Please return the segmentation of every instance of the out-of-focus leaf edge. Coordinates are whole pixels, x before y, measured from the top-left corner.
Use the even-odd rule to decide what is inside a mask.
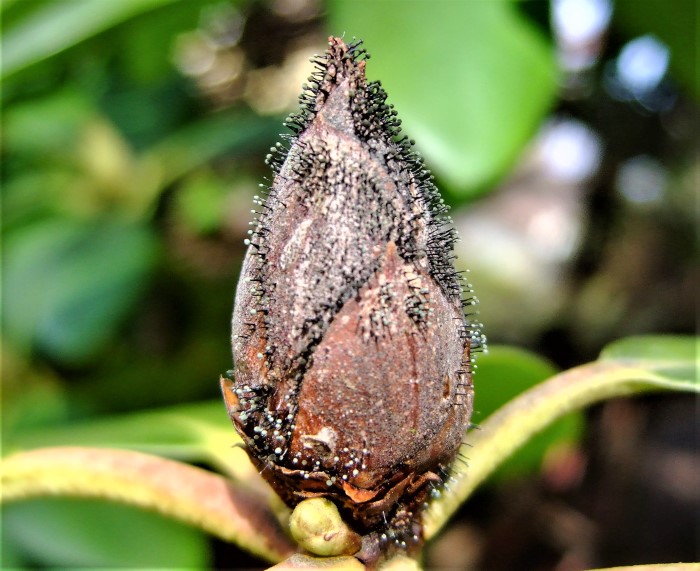
[[[467,460],[464,466],[457,465],[453,474],[454,480],[440,498],[433,501],[426,512],[424,533],[427,540],[438,533],[458,508],[484,480],[488,478],[501,463],[533,436],[554,421],[566,414],[603,400],[653,391],[679,391],[700,392],[700,385],[697,381],[697,373],[686,379],[672,378],[653,372],[650,361],[640,359],[644,367],[633,366],[634,360],[630,358],[623,363],[605,359],[605,353],[602,360],[577,367],[557,375],[522,394],[501,408],[484,421],[479,430],[469,432],[459,452]],[[679,369],[698,367],[693,362],[689,364],[684,361]],[[696,343],[692,338],[686,338],[687,343]],[[663,369],[667,368],[667,363],[663,363]]]
[[[239,489],[224,477],[190,465],[138,452],[84,447],[52,447],[17,453],[4,459],[0,465],[1,501],[8,502],[40,497],[55,496],[93,498],[113,501],[146,509],[197,527],[213,535],[234,543],[246,550],[271,562],[278,562],[295,552],[294,544],[286,535],[266,500],[249,490]]]
[[[80,0],[72,2],[47,2],[39,4],[9,29],[4,30],[2,46],[4,58],[0,76],[6,78],[23,69],[63,51],[120,23],[143,13],[173,2],[176,0],[128,0],[120,2],[101,2],[97,0]]]

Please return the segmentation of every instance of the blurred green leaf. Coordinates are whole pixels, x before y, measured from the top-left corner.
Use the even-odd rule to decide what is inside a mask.
[[[269,490],[257,476],[257,472],[250,462],[242,447],[237,446],[242,441],[231,425],[222,400],[174,407],[161,410],[135,413],[114,417],[109,417],[62,426],[49,426],[17,433],[12,439],[5,442],[5,453],[49,446],[89,446],[128,449],[195,463],[209,464],[248,486],[252,486],[267,496]]]
[[[26,169],[3,184],[3,195],[2,232],[3,236],[10,236],[15,231],[62,212],[65,206],[64,196],[65,190],[70,188],[75,183],[76,175],[68,169],[63,170],[60,166],[45,165],[44,168]]]
[[[190,231],[199,234],[207,234],[218,230],[224,221],[224,217],[226,212],[227,186],[223,181],[212,173],[206,171],[197,174],[185,181],[180,187],[176,198],[178,215],[184,222]]]
[[[197,462],[201,461],[206,457],[201,451],[212,434],[219,434],[227,440],[226,447],[240,441],[227,416],[223,401],[209,402],[179,406],[157,411],[141,412],[115,417],[109,417],[68,425],[43,428],[25,432],[9,443],[10,452],[14,449],[29,449],[48,446],[63,446],[68,445],[97,446],[129,449]]]
[[[164,78],[175,70],[173,53],[178,37],[181,33],[196,30],[202,21],[202,11],[209,5],[218,3],[226,6],[239,0],[185,0],[172,3],[166,10],[154,10],[135,18],[127,26],[120,28],[117,41],[123,52],[120,60],[129,79],[144,87]]]
[[[614,17],[621,29],[635,35],[654,34],[668,46],[671,52],[670,69],[675,78],[695,96],[696,100],[700,100],[700,73],[698,73],[698,60],[699,52],[698,35],[700,11],[696,0],[677,0],[673,2],[666,2],[662,0],[618,0],[615,4]]]
[[[209,461],[209,451],[219,447],[222,454],[228,454],[230,447],[240,441],[229,420],[222,402],[211,402],[179,406],[157,411],[141,412],[115,417],[109,417],[68,425],[42,428],[20,434],[6,446],[8,452],[17,449],[30,449],[39,447],[72,445],[109,447],[135,450],[193,462]]]
[[[514,347],[490,345],[487,353],[477,357],[478,368],[475,373],[475,410],[472,420],[477,425],[498,409],[525,391],[557,373],[557,369],[547,360],[531,352]],[[556,444],[575,442],[580,437],[584,424],[581,413],[572,413],[561,418],[533,437],[500,466],[492,478],[510,478],[538,470],[546,453]]]
[[[0,71],[1,77],[7,77],[22,69],[67,49],[134,16],[176,0],[123,0],[115,1],[93,0],[72,0],[68,2],[61,0],[54,1],[36,5],[35,9],[25,15],[23,19],[16,21],[7,30],[3,25],[2,44],[2,65]]]
[[[51,498],[3,505],[3,537],[6,542],[17,546],[32,559],[32,563],[52,567],[75,568],[79,567],[138,568],[205,568],[208,563],[208,547],[205,536],[201,531],[155,514],[126,506],[89,500]],[[3,568],[6,568],[3,554]]]
[[[0,4],[0,14],[4,13],[10,7],[18,2],[18,0],[3,0]]]
[[[19,570],[30,566],[26,556],[22,552],[21,548],[8,537],[9,533],[4,533],[0,535],[0,568],[11,570]]]
[[[672,337],[651,336],[625,340],[612,345],[598,361],[568,370],[553,377],[518,396],[489,417],[479,429],[469,433],[459,453],[468,458],[468,467],[458,468],[453,474],[454,480],[449,489],[437,500],[431,503],[425,517],[425,537],[430,538],[442,528],[450,517],[484,480],[492,474],[510,455],[543,429],[562,416],[602,400],[652,391],[683,391],[700,392],[698,380],[698,366],[695,355],[698,339],[690,337]]]
[[[700,356],[700,338],[696,338],[694,342],[686,336],[660,335],[646,335],[626,338],[612,343],[603,350],[600,356],[601,361],[612,361],[630,366],[646,369],[667,377],[683,381],[698,382],[698,360]]]
[[[12,350],[5,336],[2,350],[3,378],[1,410],[2,418],[2,453],[6,453],[14,435],[24,431],[48,425],[55,426],[71,418],[76,412],[80,414],[84,401],[69,397],[60,382],[46,368],[34,366],[31,362]]]
[[[134,86],[129,85],[124,78],[119,89],[111,90],[100,97],[100,108],[137,153],[141,152],[177,131],[195,119],[192,116],[192,110],[196,102],[192,92],[192,85],[184,78],[173,73],[170,77]],[[172,63],[168,62],[168,71],[173,72]]]
[[[166,183],[174,181],[198,166],[208,163],[225,154],[231,159],[232,154],[244,152],[254,145],[268,144],[276,139],[281,129],[282,118],[274,117],[259,117],[247,112],[235,111],[215,114],[185,127],[174,133],[150,149],[149,154],[161,164]]]
[[[67,362],[80,362],[90,357],[108,341],[146,284],[146,278],[155,261],[156,247],[155,238],[147,227],[141,224],[110,219],[85,222],[64,218],[46,220],[16,231],[6,238],[4,247],[3,288],[3,325],[7,335],[19,346],[29,349],[36,346],[55,358]]]
[[[45,158],[46,153],[54,154],[58,152],[64,154],[75,146],[81,129],[97,113],[94,104],[87,99],[85,95],[72,86],[45,96],[25,100],[8,107],[4,114],[3,129],[3,140],[7,150],[13,154]]]
[[[516,347],[500,345],[489,345],[488,352],[477,355],[477,368],[474,374],[474,379],[476,387],[474,420],[477,424],[487,417],[519,394],[558,372],[557,368],[548,360],[532,352]]]
[[[411,2],[409,8],[399,0],[377,2],[373,0],[332,0],[329,5],[330,28],[333,33],[362,38],[368,51],[376,57],[367,64],[370,78],[380,78],[409,133],[424,153],[429,167],[463,197],[469,196],[503,174],[514,161],[552,103],[556,88],[554,59],[548,44],[521,16],[510,1],[456,2],[441,0],[430,2]]]

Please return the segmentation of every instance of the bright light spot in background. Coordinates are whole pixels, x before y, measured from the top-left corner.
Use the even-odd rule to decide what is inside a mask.
[[[622,196],[631,202],[638,204],[647,204],[659,202],[663,197],[668,180],[668,174],[666,169],[660,162],[653,158],[645,155],[641,155],[627,160],[619,169],[616,176],[616,189]]]
[[[635,101],[650,111],[658,112],[666,111],[674,105],[677,95],[673,84],[665,80],[670,58],[670,52],[667,46],[651,35],[645,35],[629,42],[623,47],[617,59],[606,66],[604,78],[604,85],[612,97],[620,101]]]
[[[552,19],[557,33],[565,40],[572,43],[585,43],[594,40],[604,32],[609,22],[612,11],[610,0],[552,0]]]
[[[177,37],[175,47],[175,63],[182,73],[192,76],[200,76],[210,71],[216,62],[216,46],[203,34],[198,31],[185,33]]]
[[[580,238],[580,222],[572,219],[572,212],[562,205],[553,202],[549,207],[543,208],[534,215],[529,221],[526,228],[526,237],[531,248],[535,250],[541,260],[548,263],[558,263],[566,261],[574,254]]]
[[[587,214],[585,199],[589,179],[599,168],[603,151],[602,139],[585,123],[560,115],[544,125],[523,157],[521,163],[501,188],[455,216],[455,223],[462,240],[455,246],[458,256],[469,260],[484,315],[484,321],[489,323],[489,330],[502,340],[515,340],[541,330],[559,319],[567,301],[567,274],[566,267],[580,247]],[[515,324],[512,317],[515,313],[520,317]]]
[[[621,83],[637,98],[643,96],[656,88],[666,74],[670,56],[669,49],[662,43],[652,36],[646,35],[631,41],[624,46],[617,59],[616,67],[617,75]]]
[[[602,37],[607,29],[612,12],[612,5],[610,0],[552,0],[551,9],[551,16],[552,26],[558,41],[560,62],[563,68],[574,72],[583,70],[593,65],[597,59],[600,51]]]
[[[537,151],[544,168],[550,176],[561,181],[573,183],[580,182],[592,176],[600,165],[602,144],[598,135],[591,129],[581,122],[571,119],[560,119],[549,122],[540,134],[537,146]]]

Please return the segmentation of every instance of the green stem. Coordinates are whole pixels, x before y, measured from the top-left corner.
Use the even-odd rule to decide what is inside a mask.
[[[234,542],[249,551],[271,562],[277,562],[295,552],[295,546],[285,534],[263,497],[259,497],[250,490],[242,491],[222,476],[182,463],[142,453],[122,450],[79,447],[53,447],[18,453],[3,459],[1,467],[1,500],[7,502],[45,496],[65,496],[99,498],[142,507],[198,527],[225,540]]]
[[[459,453],[468,459],[468,466],[455,469],[455,480],[441,497],[432,502],[424,517],[425,535],[427,540],[437,533],[460,506],[489,475],[517,449],[552,422],[566,414],[605,399],[657,390],[673,390],[698,391],[699,386],[689,381],[673,380],[639,368],[604,361],[587,364],[564,372],[522,394],[504,406],[488,418],[479,429],[468,433]]]

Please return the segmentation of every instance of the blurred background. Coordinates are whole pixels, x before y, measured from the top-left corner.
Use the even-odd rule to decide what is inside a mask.
[[[309,56],[324,51],[328,34],[362,37],[369,52],[368,76],[381,80],[408,133],[434,173],[461,235],[458,265],[469,269],[492,352],[479,358],[475,422],[520,391],[559,370],[592,360],[609,341],[639,333],[694,333],[698,285],[697,196],[700,171],[698,41],[698,4],[693,0],[409,1],[381,0],[4,0],[0,6],[2,25],[2,432],[4,452],[46,444],[61,430],[125,414],[202,401],[211,402],[219,423],[228,423],[219,399],[218,374],[230,368],[229,321],[254,196],[271,176],[263,161],[311,70]],[[588,567],[699,559],[700,468],[696,401],[690,396],[653,396],[632,400],[616,400],[563,420],[533,449],[512,462],[472,499],[427,553],[426,568],[579,570]],[[13,503],[3,509],[3,567],[141,566],[145,567],[256,568],[265,564],[197,531],[135,510],[98,503],[55,501]]]

